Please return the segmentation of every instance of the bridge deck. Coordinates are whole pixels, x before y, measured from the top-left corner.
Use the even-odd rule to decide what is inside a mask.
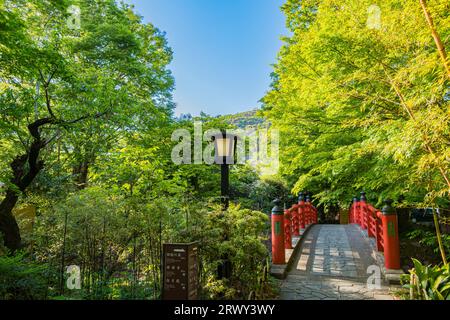
[[[294,265],[281,285],[280,298],[286,300],[387,300],[394,299],[389,293],[389,287],[381,279],[381,289],[368,289],[367,280],[374,272],[368,273],[368,266],[377,266],[377,262],[372,256],[372,249],[368,238],[363,236],[357,225],[314,225],[307,233]]]

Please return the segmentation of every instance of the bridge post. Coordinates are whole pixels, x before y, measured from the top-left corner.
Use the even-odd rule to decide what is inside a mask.
[[[305,198],[302,192],[300,192],[298,198],[298,212],[300,223],[300,228],[302,229],[306,229],[305,209]]]
[[[382,221],[384,249],[385,265],[386,269],[400,269],[400,253],[399,244],[398,223],[398,219],[396,211],[392,206],[393,200],[389,199],[385,199],[385,205],[382,210],[382,215],[381,217]]]
[[[275,265],[282,265],[286,263],[285,256],[285,248],[284,235],[285,237],[284,228],[284,214],[283,210],[280,206],[280,200],[276,198],[273,202],[275,206],[273,207],[271,216],[272,238],[272,263]]]
[[[284,212],[284,235],[285,233],[284,241],[285,245],[284,248],[287,249],[292,249],[292,224],[291,217],[293,216],[290,209],[285,209]]]

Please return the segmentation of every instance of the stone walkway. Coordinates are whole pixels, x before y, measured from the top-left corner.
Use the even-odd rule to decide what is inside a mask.
[[[394,298],[389,294],[390,288],[382,280],[380,289],[369,289],[367,283],[368,278],[373,274],[373,270],[368,274],[368,267],[377,268],[376,260],[372,256],[372,249],[368,238],[363,236],[359,228],[355,225],[315,225],[307,233],[298,256],[292,269],[281,285],[280,298],[284,300],[390,300]]]

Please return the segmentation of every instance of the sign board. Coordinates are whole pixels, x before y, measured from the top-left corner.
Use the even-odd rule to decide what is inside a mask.
[[[387,226],[388,230],[388,236],[393,237],[395,237],[396,233],[395,230],[395,226],[393,221],[389,221]]]
[[[163,244],[163,300],[196,300],[198,297],[198,247],[197,243],[190,243],[188,244]]]

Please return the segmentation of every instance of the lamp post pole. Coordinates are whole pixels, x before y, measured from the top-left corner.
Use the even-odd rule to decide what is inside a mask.
[[[224,162],[221,166],[221,192],[223,207],[223,213],[227,212],[229,205],[229,165]],[[227,252],[221,257],[223,261],[218,267],[218,279],[224,279],[222,278],[228,279],[231,277],[232,267]],[[224,242],[229,240],[228,230],[226,229],[224,233]]]
[[[226,162],[224,156],[224,161],[221,165],[221,194],[223,206],[224,211],[228,210],[229,206],[229,166]]]
[[[216,142],[216,159],[220,159],[221,171],[221,194],[223,213],[227,211],[229,207],[229,160],[234,159],[234,154],[236,139],[236,137],[232,135],[228,136],[225,131],[222,131],[220,135],[221,140]],[[218,267],[218,279],[227,279],[231,278],[232,268],[231,262],[227,253],[226,253],[221,256],[222,262]],[[228,230],[224,230],[224,242],[229,240]]]

